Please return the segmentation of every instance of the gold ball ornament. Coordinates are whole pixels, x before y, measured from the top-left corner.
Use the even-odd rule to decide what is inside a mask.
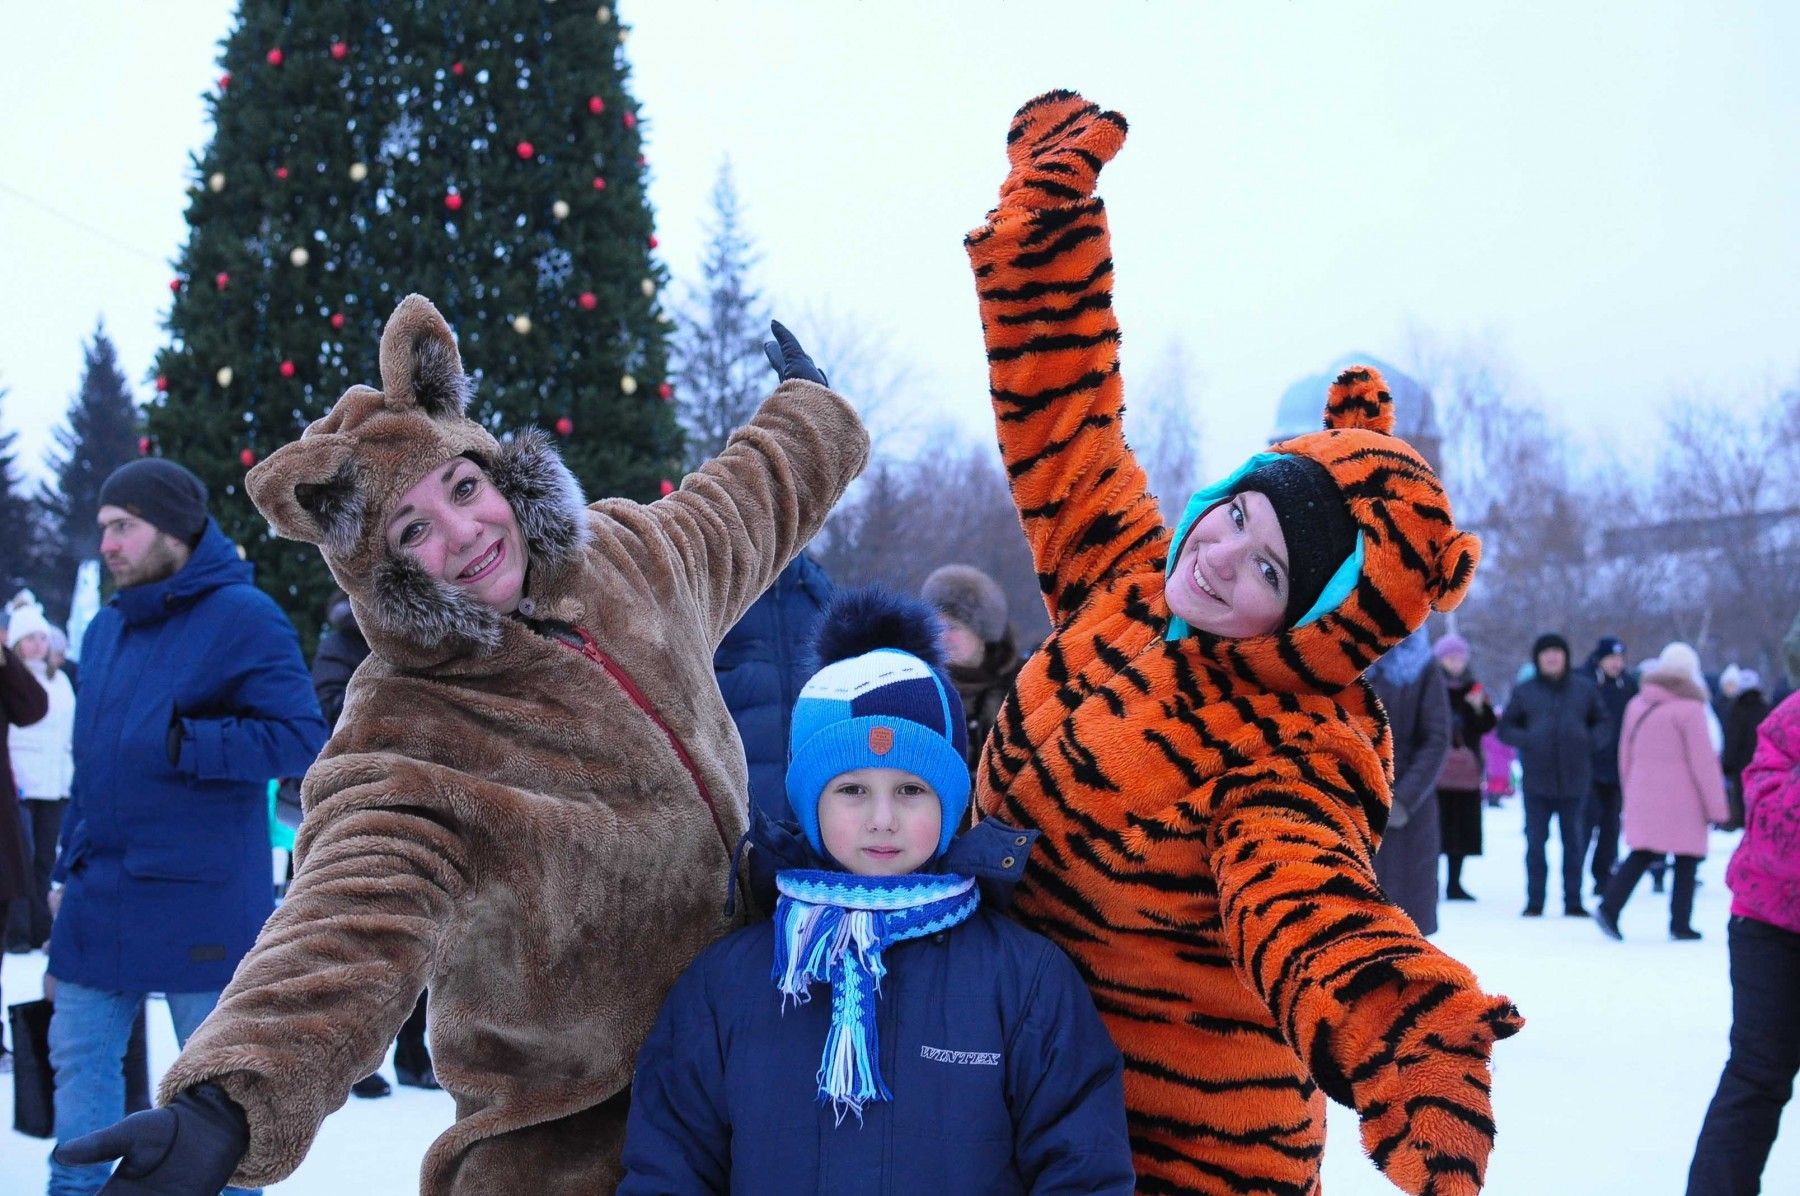
[[[623,394],[629,396],[635,394],[638,388],[637,380],[631,374],[624,374],[620,380],[620,389]]]
[[[220,172],[214,172],[209,177],[207,181],[208,188],[215,193],[221,192],[226,187],[226,177],[224,173]]]
[[[558,199],[552,203],[552,213],[558,221],[567,219],[571,211],[570,205],[564,200]]]
[[[622,28],[617,32],[617,39],[620,44],[626,43],[629,36],[629,30]]]
[[[215,379],[218,385],[223,388],[228,388],[232,383],[235,374],[230,366],[223,366],[215,373]]]
[[[304,267],[310,259],[310,254],[306,248],[297,245],[290,253],[289,258],[291,264],[297,267]]]
[[[354,182],[362,182],[368,177],[368,168],[366,163],[358,162],[351,165],[349,169],[349,177]]]
[[[521,314],[513,319],[512,326],[515,332],[521,335],[528,334],[532,328],[532,320],[526,315]]]
[[[640,281],[640,290],[644,297],[649,298],[653,297],[656,293],[657,289],[656,283],[653,279],[646,277]]]
[[[609,6],[601,5],[596,12],[596,18],[599,23],[604,24],[610,23],[613,16],[612,10]]]

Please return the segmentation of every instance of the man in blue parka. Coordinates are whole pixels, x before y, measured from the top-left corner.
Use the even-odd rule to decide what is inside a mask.
[[[274,602],[253,585],[253,571],[207,514],[205,485],[186,468],[148,457],[115,470],[100,490],[101,554],[119,589],[86,630],[73,742],[75,774],[54,880],[63,885],[50,945],[48,971],[57,980],[50,1036],[59,1142],[105,1128],[125,1114],[121,1065],[132,1020],[148,994],[164,993],[181,1042],[205,1019],[274,906],[267,804],[268,779],[305,773],[327,735],[294,628]],[[107,1178],[108,1166],[68,1167],[51,1162],[50,1196],[97,1192]]]
[[[714,655],[714,674],[744,746],[752,804],[775,822],[791,817],[784,790],[790,711],[810,674],[809,643],[834,588],[825,570],[804,552],[792,561],[724,637]]]

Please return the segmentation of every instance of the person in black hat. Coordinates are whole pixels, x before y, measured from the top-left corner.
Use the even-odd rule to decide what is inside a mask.
[[[1593,754],[1601,748],[1606,728],[1605,712],[1595,683],[1569,668],[1569,645],[1562,635],[1546,632],[1532,646],[1535,674],[1515,687],[1496,730],[1501,740],[1519,751],[1522,769],[1526,838],[1527,901],[1523,916],[1534,917],[1543,915],[1547,884],[1546,847],[1551,820],[1556,820],[1562,849],[1563,892],[1567,916],[1589,916],[1581,897],[1584,852],[1583,811],[1592,784]]]
[[[1584,853],[1588,858],[1596,897],[1601,894],[1617,861],[1621,810],[1621,794],[1618,763],[1620,731],[1625,707],[1638,692],[1637,680],[1626,670],[1626,645],[1622,639],[1610,635],[1601,637],[1585,663],[1584,672],[1598,687],[1606,722],[1604,739],[1593,753],[1592,782],[1585,808]]]
[[[103,536],[102,559],[120,589],[152,583],[172,576],[185,565],[207,526],[207,491],[201,479],[182,466],[162,458],[143,458],[118,468],[103,482],[99,495],[98,521]]]

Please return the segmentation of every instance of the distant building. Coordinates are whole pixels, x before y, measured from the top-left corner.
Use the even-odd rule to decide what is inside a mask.
[[[1367,353],[1350,353],[1335,360],[1323,373],[1298,379],[1288,387],[1281,397],[1269,439],[1270,444],[1321,428],[1325,396],[1339,372],[1352,365],[1371,365],[1381,373],[1395,402],[1396,433],[1417,449],[1435,469],[1441,469],[1442,432],[1438,423],[1431,394],[1424,386],[1391,364]]]

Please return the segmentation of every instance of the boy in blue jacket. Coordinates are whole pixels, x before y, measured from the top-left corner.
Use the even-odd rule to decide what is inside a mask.
[[[625,1144],[622,1195],[838,1191],[955,1194],[1130,1193],[1135,1182],[1124,1121],[1121,1060],[1074,965],[1049,941],[1014,924],[1001,912],[1036,836],[987,819],[957,837],[970,791],[960,699],[944,673],[933,614],[923,603],[878,591],[854,591],[834,598],[818,631],[819,667],[794,705],[786,786],[798,827],[753,818],[753,883],[773,869],[775,916],[715,943],[676,983],[639,1055]]]

